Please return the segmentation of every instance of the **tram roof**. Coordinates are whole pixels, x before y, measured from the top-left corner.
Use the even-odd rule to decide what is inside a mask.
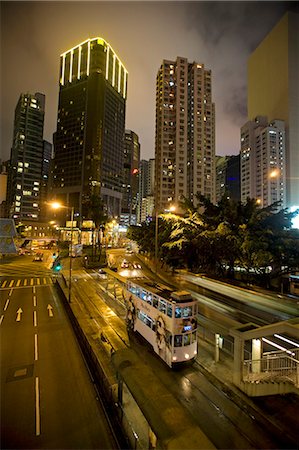
[[[168,286],[158,283],[153,282],[147,279],[140,279],[136,280],[130,280],[130,282],[147,290],[167,300],[175,302],[189,302],[193,300],[191,296],[190,292],[181,290],[180,291],[176,291],[172,289]]]

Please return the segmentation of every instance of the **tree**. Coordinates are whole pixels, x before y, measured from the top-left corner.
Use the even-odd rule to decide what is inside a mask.
[[[88,213],[88,217],[94,222],[95,226],[95,239],[94,236],[94,232],[92,232],[92,254],[96,255],[97,251],[97,246],[99,246],[100,254],[99,259],[101,255],[101,244],[99,238],[99,233],[100,227],[106,224],[108,218],[104,211],[104,204],[102,199],[100,195],[96,194],[92,194],[89,199],[89,200],[86,204]]]

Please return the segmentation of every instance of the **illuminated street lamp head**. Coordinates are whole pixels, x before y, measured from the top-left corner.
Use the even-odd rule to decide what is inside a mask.
[[[270,175],[269,173],[270,178],[275,178],[279,176],[279,170],[277,169],[273,169],[270,173]]]
[[[53,209],[59,209],[63,207],[63,205],[62,205],[58,202],[51,202],[50,205]]]
[[[174,212],[176,209],[175,205],[171,205],[169,209],[171,212]]]

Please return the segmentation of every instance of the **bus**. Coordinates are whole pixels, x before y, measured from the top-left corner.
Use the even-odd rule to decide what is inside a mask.
[[[154,350],[165,363],[171,368],[180,363],[192,361],[196,358],[197,352],[197,301],[193,299],[190,293],[186,291],[173,291],[168,287],[146,280],[133,281],[131,280],[126,282],[124,296],[126,311],[126,321],[128,328],[139,333],[150,343]]]

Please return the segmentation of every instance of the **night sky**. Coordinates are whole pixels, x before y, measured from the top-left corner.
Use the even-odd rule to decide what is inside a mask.
[[[155,91],[156,73],[163,59],[174,59],[178,56],[187,57],[190,62],[196,61],[212,71],[212,94],[216,107],[216,154],[226,155],[239,153],[239,129],[247,119],[246,102],[247,58],[288,9],[293,8],[296,2],[212,2],[172,2],[168,1],[154,2],[100,2],[69,1],[65,2],[2,2],[1,7],[1,160],[9,159],[12,141],[14,110],[21,92],[43,92],[46,96],[45,139],[52,142],[52,135],[56,128],[58,97],[59,55],[88,38],[101,37],[109,42],[129,72],[126,127],[138,133],[141,145],[141,157],[147,159],[154,156],[155,112]]]

